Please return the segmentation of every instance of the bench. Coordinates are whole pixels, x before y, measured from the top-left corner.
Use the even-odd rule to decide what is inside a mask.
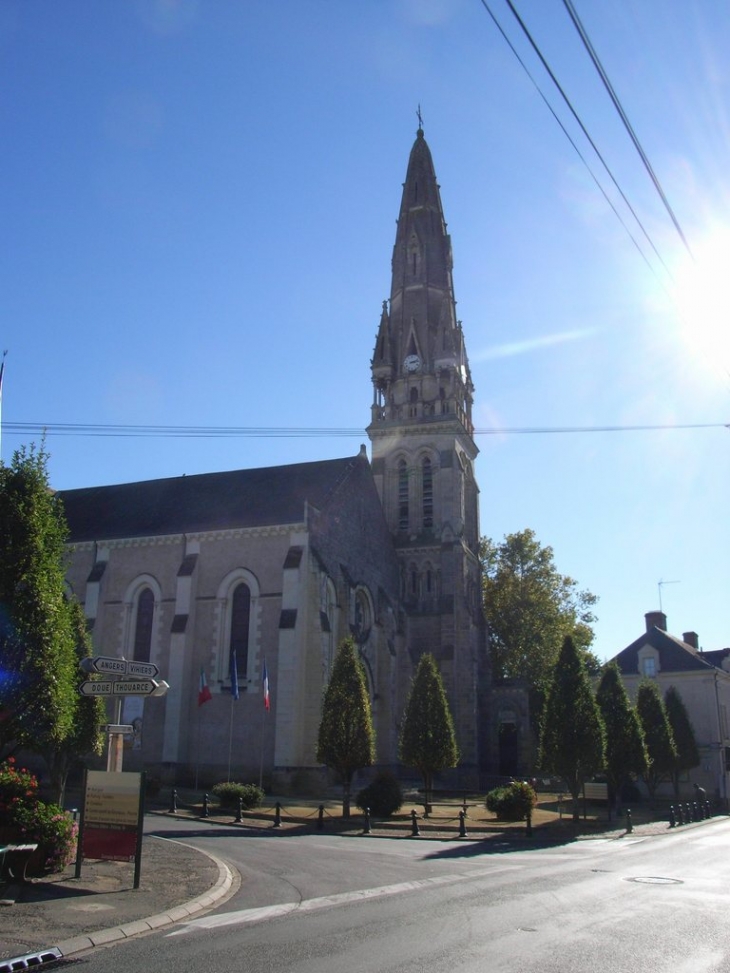
[[[38,843],[29,843],[27,844],[8,844],[0,845],[0,883],[6,883],[11,880],[15,882],[27,882],[26,869],[31,857],[38,848]]]

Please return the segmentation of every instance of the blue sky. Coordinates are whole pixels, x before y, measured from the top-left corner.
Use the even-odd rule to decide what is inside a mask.
[[[644,631],[644,613],[663,605],[673,634],[695,629],[705,650],[730,645],[728,489],[730,464],[730,333],[727,295],[730,224],[730,7],[712,0],[575,0],[574,4],[693,251],[690,259],[571,24],[562,0],[513,1],[662,258],[660,262],[541,66],[504,0],[488,3],[641,247],[642,257],[479,0],[4,0],[0,7],[0,120],[4,141],[0,197],[3,257],[0,263],[0,349],[8,348],[3,396],[2,457],[56,424],[252,427],[262,435],[234,438],[47,435],[52,483],[57,489],[353,455],[364,441],[372,396],[369,367],[382,300],[388,296],[395,221],[420,102],[453,243],[455,287],[476,389],[482,533],[495,539],[529,526],[554,552],[557,567],[599,596],[595,650],[609,658]],[[530,428],[705,425],[710,428],[531,434],[503,431]],[[295,427],[313,434],[282,437],[265,431]]]

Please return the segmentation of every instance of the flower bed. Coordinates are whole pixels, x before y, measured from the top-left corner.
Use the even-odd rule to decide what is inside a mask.
[[[10,757],[0,765],[0,820],[4,826],[0,829],[0,840],[7,842],[39,844],[38,852],[31,859],[26,874],[36,875],[62,871],[75,858],[78,827],[73,818],[58,805],[38,800],[38,779],[26,769],[17,767],[14,758]]]

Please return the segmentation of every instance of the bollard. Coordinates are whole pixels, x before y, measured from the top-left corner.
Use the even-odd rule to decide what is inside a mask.
[[[281,803],[277,800],[275,807],[275,811],[274,828],[281,828]]]
[[[363,834],[367,835],[371,834],[370,807],[366,807],[364,810],[364,823]]]
[[[465,822],[465,813],[463,810],[459,812],[459,837],[467,837],[467,834]]]
[[[633,832],[633,826],[631,810],[628,807],[626,810],[626,823],[627,821],[626,832],[630,834]]]
[[[201,816],[203,818],[209,818],[209,797],[206,791],[203,800],[203,806]]]
[[[674,807],[672,804],[669,809],[669,827],[672,828],[676,827],[675,811]]]
[[[173,814],[177,814],[177,790],[173,788],[171,795],[171,802],[170,806],[169,813]]]
[[[708,799],[705,803],[705,816],[708,820],[711,816],[711,807],[710,802]]]
[[[412,836],[420,836],[420,831],[418,823],[418,818],[416,810],[412,808],[411,815],[411,826],[412,830],[411,832]]]
[[[526,815],[526,837],[532,837],[532,814],[529,810]]]
[[[682,804],[678,804],[676,808],[677,818],[677,824],[680,826],[684,824],[684,817],[683,808]]]
[[[243,798],[239,795],[237,805],[237,812],[234,820],[236,824],[237,823],[242,823]]]
[[[697,813],[697,806],[695,802],[693,802],[688,805],[689,817],[690,821],[694,822],[698,820]]]
[[[323,830],[324,826],[324,812],[325,810],[324,805],[320,804],[318,810],[318,821],[317,826],[318,830]]]

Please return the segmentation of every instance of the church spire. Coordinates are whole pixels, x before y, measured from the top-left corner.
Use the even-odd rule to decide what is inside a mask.
[[[372,364],[375,397],[372,418],[390,420],[445,415],[460,418],[468,434],[472,435],[471,408],[473,391],[461,326],[457,320],[452,275],[452,252],[430,149],[425,139],[419,111],[419,128],[410,154],[400,207],[392,259],[392,276],[389,312],[383,311]],[[413,401],[416,394],[421,405],[418,410],[397,409],[398,402]],[[411,386],[415,379],[421,380],[416,393]]]

